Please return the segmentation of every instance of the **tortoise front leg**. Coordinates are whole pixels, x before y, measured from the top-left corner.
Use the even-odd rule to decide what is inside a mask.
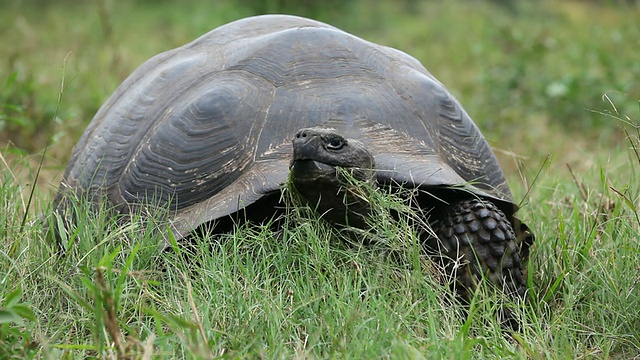
[[[468,302],[483,277],[493,286],[515,299],[524,299],[526,291],[526,280],[523,273],[521,256],[515,233],[510,222],[503,213],[493,203],[479,199],[474,198],[453,203],[447,206],[439,220],[434,225],[434,231],[439,239],[429,239],[426,244],[431,254],[439,258],[447,275],[455,278],[453,285],[456,291],[464,301]]]

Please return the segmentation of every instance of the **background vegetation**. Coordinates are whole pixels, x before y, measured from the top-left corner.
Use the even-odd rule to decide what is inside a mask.
[[[0,354],[21,358],[176,356],[181,357],[305,357],[592,358],[640,358],[640,296],[638,292],[640,253],[638,121],[640,117],[640,10],[634,1],[382,1],[373,6],[365,0],[331,1],[195,1],[6,1],[0,5],[0,278]],[[157,254],[157,233],[141,219],[106,236],[100,212],[87,217],[70,240],[76,249],[63,257],[58,256],[36,214],[48,214],[50,202],[72,148],[97,109],[129,73],[152,55],[181,45],[223,23],[264,12],[284,12],[313,17],[377,43],[395,47],[415,56],[457,96],[495,148],[517,199],[524,206],[520,214],[538,235],[530,264],[532,306],[518,308],[525,324],[522,333],[506,338],[492,320],[493,300],[482,296],[467,315],[430,276],[428,263],[407,268],[385,260],[384,249],[344,249],[324,227],[311,219],[278,239],[266,229],[240,229],[211,252],[208,246],[197,247],[198,261],[185,263],[178,254]],[[398,235],[387,248],[398,248],[406,259],[416,259],[408,224],[388,223],[375,231]]]

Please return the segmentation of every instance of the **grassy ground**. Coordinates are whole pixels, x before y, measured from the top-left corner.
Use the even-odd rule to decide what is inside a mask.
[[[640,46],[639,10],[630,5],[577,2],[523,4],[515,11],[482,2],[387,2],[374,7],[354,0],[329,9],[312,9],[312,15],[363,37],[410,52],[456,94],[496,149],[517,198],[524,205],[520,214],[538,235],[529,266],[532,285],[529,305],[516,308],[525,325],[513,338],[504,337],[494,320],[495,300],[480,295],[467,314],[434,279],[432,267],[415,248],[410,225],[402,222],[382,222],[373,231],[390,241],[374,248],[345,248],[331,231],[313,219],[302,217],[298,227],[284,228],[279,235],[264,229],[242,229],[214,243],[215,252],[204,241],[196,247],[196,260],[185,261],[179,253],[158,253],[158,229],[141,219],[105,234],[101,212],[80,220],[72,251],[60,258],[34,214],[49,213],[50,198],[74,144],[95,111],[131,70],[154,54],[182,44],[220,24],[283,4],[295,13],[303,10],[285,2],[266,2],[264,10],[226,2],[116,2],[106,0],[80,4],[62,1],[55,4],[9,1],[0,13],[0,164],[0,353],[17,358],[63,358],[144,356],[202,358],[216,357],[319,358],[640,358],[639,231],[639,134],[634,124],[640,117]],[[50,141],[37,187],[33,184],[43,148]],[[385,255],[393,248],[406,262],[393,262]]]

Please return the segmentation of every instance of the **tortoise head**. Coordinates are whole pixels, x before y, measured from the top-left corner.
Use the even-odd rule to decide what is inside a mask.
[[[374,175],[374,158],[365,146],[357,140],[347,139],[333,130],[320,128],[306,128],[298,131],[293,140],[293,157],[290,166],[294,180],[314,181],[324,178],[335,182],[336,176],[336,168],[340,167],[352,170],[354,177],[359,180],[366,181],[371,181]]]
[[[337,169],[342,168],[350,172],[355,179],[375,184],[374,158],[367,148],[359,141],[345,138],[334,130],[319,128],[306,128],[298,131],[293,138],[293,156],[290,166],[290,174],[293,185],[303,198],[322,215],[329,222],[357,227],[364,227],[364,216],[370,212],[368,202],[351,190]]]

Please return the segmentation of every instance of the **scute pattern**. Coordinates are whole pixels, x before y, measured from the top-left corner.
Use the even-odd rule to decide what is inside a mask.
[[[158,200],[165,204],[169,200],[177,207],[182,207],[197,203],[212,196],[237,178],[250,159],[250,155],[243,151],[244,140],[235,133],[235,128],[226,119],[233,119],[243,100],[236,95],[233,86],[218,86],[211,89],[205,89],[191,102],[184,104],[178,103],[155,128],[147,133],[138,146],[138,150],[121,176],[120,185],[124,191],[126,200],[130,202],[140,202],[149,197],[149,190],[161,196]]]
[[[145,75],[122,85],[100,109],[76,146],[63,181],[73,188],[85,189],[99,187],[110,187],[117,183],[123,170],[129,163],[136,148],[137,141],[132,144],[132,139],[138,139],[148,133],[155,123],[149,118],[158,117],[171,103],[171,98],[159,103],[157,98],[176,96],[176,93],[167,93],[165,88],[177,85],[178,81],[192,70],[197,58],[177,59],[171,64],[162,63],[156,68],[150,69]],[[126,84],[129,89],[125,96],[123,89]],[[111,201],[122,201],[115,198]]]
[[[381,79],[381,69],[370,64],[369,49],[353,39],[331,29],[301,28],[263,36],[255,42],[255,46],[249,47],[250,51],[225,68],[225,70],[242,70],[246,72],[263,78],[276,87],[280,87],[326,79]],[[327,44],[330,46],[319,46],[319,44]]]

